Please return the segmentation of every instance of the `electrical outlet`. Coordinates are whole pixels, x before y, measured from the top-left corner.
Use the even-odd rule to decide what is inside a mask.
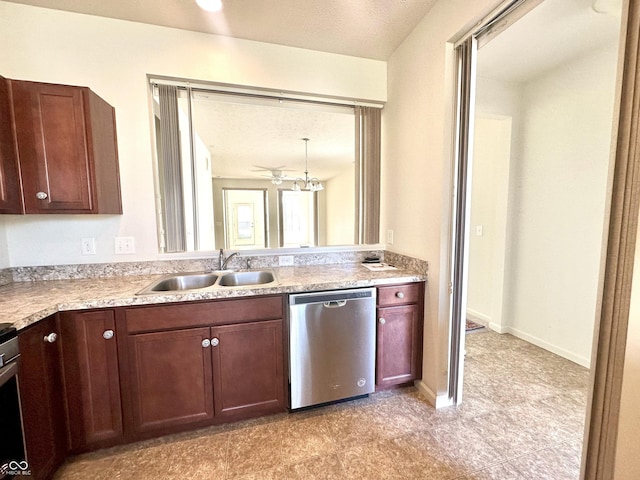
[[[285,256],[280,256],[278,257],[279,261],[279,266],[293,266],[294,264],[294,256],[292,255],[287,255]]]
[[[134,237],[115,237],[115,254],[135,254],[135,242]]]
[[[388,245],[392,245],[394,242],[394,232],[392,229],[388,229],[386,233],[386,242]]]
[[[81,241],[81,251],[82,255],[95,255],[96,253],[95,238],[91,237],[87,237],[89,238],[82,238]]]
[[[476,225],[475,230],[476,237],[477,236],[483,236],[483,225]]]

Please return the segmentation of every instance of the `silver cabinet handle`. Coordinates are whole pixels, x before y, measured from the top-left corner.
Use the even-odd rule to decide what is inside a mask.
[[[57,334],[55,333],[51,333],[45,336],[44,337],[44,341],[48,343],[55,343],[57,339]]]
[[[41,192],[37,192],[35,196],[36,196],[37,199],[42,200],[46,199],[48,196],[46,192],[45,192],[39,191]]]
[[[379,323],[382,325],[384,325],[386,322],[385,318],[381,317],[380,319],[379,317]]]
[[[398,292],[394,295],[398,298],[401,299],[403,299],[405,296],[403,292]]]
[[[214,337],[214,338],[211,339],[211,345],[214,346],[214,347],[219,345],[219,339]]]
[[[208,348],[211,344],[210,340],[208,339],[203,339],[201,343],[203,348]]]
[[[108,340],[113,338],[114,336],[114,331],[110,329],[109,330],[105,330],[102,335],[104,339]]]

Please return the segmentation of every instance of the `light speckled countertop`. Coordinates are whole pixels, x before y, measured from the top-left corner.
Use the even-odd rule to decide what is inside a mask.
[[[426,280],[426,275],[410,270],[402,269],[372,272],[358,263],[313,266],[304,266],[268,268],[275,273],[278,283],[262,287],[258,286],[244,287],[223,287],[207,290],[192,290],[179,293],[169,293],[137,295],[135,294],[152,282],[161,278],[165,275],[151,275],[69,280],[57,280],[30,282],[18,282],[0,287],[0,322],[8,322],[21,329],[59,311],[139,305],[273,294],[373,286]]]

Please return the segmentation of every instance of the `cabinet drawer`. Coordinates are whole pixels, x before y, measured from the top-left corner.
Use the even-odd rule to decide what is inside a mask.
[[[217,300],[209,302],[179,304],[181,305],[158,305],[147,307],[126,308],[126,324],[128,333],[134,333],[201,326],[217,325],[283,318],[283,300],[281,295],[265,297],[236,299],[232,300]]]
[[[410,283],[412,284],[397,285],[378,287],[378,294],[377,301],[379,306],[389,306],[414,303],[419,302],[421,297],[422,285],[421,283]]]

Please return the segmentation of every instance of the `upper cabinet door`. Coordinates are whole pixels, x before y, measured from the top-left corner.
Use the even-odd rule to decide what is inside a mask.
[[[4,77],[0,76],[0,213],[23,213],[23,209],[18,160],[13,134],[9,90],[9,83]]]
[[[114,109],[87,88],[33,82],[11,81],[18,153],[22,174],[22,185],[26,213],[121,213],[120,194],[114,114]]]

